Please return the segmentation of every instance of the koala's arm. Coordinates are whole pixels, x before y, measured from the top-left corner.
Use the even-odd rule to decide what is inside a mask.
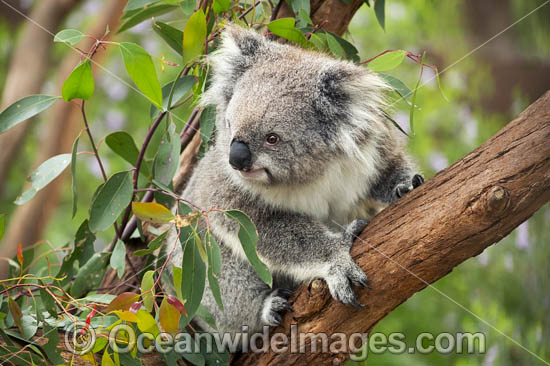
[[[387,166],[382,171],[377,180],[370,190],[370,196],[378,201],[388,204],[400,198],[410,191],[424,183],[424,179],[422,175],[418,174],[415,167],[405,159],[401,158],[386,162]]]
[[[365,226],[366,222],[357,220],[348,225],[346,229],[341,232],[334,232],[318,221],[304,215],[267,210],[250,215],[256,225],[259,235],[257,250],[260,257],[273,272],[286,274],[299,282],[304,282],[317,278],[321,278],[325,280],[333,297],[342,303],[358,306],[351,284],[367,286],[367,278],[363,271],[355,264],[349,253],[355,237]]]

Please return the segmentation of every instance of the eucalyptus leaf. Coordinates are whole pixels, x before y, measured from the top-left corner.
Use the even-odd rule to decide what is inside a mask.
[[[256,249],[256,246],[259,239],[256,228],[249,217],[244,212],[237,210],[228,210],[224,212],[227,217],[238,222],[239,226],[238,237],[241,243],[243,249],[250,263],[260,278],[271,287],[272,285],[272,277],[267,266],[259,259]]]
[[[70,291],[71,296],[76,297],[81,297],[91,290],[99,287],[104,276],[110,257],[110,253],[104,252],[95,253],[90,260],[83,265],[78,272],[74,281],[72,284]]]
[[[295,18],[281,18],[270,22],[267,26],[270,31],[276,35],[283,38],[291,41],[297,44],[307,48],[313,47],[313,44],[307,40],[300,30],[295,28]]]
[[[66,29],[59,31],[54,37],[54,42],[57,42],[66,43],[72,46],[76,45],[84,36],[84,35],[81,31],[73,29]]]
[[[143,249],[137,250],[132,254],[135,256],[142,256],[151,254],[161,246],[168,232],[169,231],[166,231],[151,241],[150,241],[148,245],[148,249]]]
[[[65,101],[76,99],[88,100],[93,94],[95,86],[92,71],[91,61],[88,59],[78,65],[71,73],[62,86],[62,95]]]
[[[73,144],[71,158],[71,175],[72,181],[71,185],[72,189],[72,218],[74,218],[77,211],[78,194],[77,187],[78,189],[76,178],[76,169],[77,153],[79,140],[80,136],[78,136],[75,140]]]
[[[135,26],[143,21],[159,15],[164,14],[173,10],[177,7],[171,4],[158,4],[160,5],[155,5],[141,9],[137,9],[131,10],[127,13],[129,15],[124,19],[126,20],[120,27],[117,33],[120,33]]]
[[[12,104],[0,113],[0,134],[6,131],[12,127],[36,115],[45,110],[55,103],[60,97],[45,95],[32,95],[23,98]]]
[[[123,277],[125,270],[126,260],[125,262],[126,254],[126,247],[122,241],[118,240],[116,243],[110,258],[110,266],[116,271],[119,278]]]
[[[162,108],[162,91],[160,85],[152,59],[148,52],[138,45],[134,43],[126,42],[122,42],[120,45],[120,49],[127,72],[138,88],[157,108]]]
[[[103,231],[115,223],[117,219],[124,210],[130,204],[133,194],[133,186],[130,172],[125,171],[117,173],[110,177],[103,187],[99,191],[91,204],[89,227],[92,232]]]
[[[183,43],[183,63],[186,64],[193,60],[203,52],[205,42],[207,33],[206,21],[206,17],[202,9],[200,9],[192,15],[188,20],[184,30]]]
[[[162,22],[157,21],[152,24],[153,31],[158,34],[174,51],[180,55],[183,55],[183,33],[182,31],[167,24]]]
[[[36,193],[47,185],[64,171],[71,161],[71,154],[60,154],[49,159],[40,165],[27,179],[31,184],[31,188],[23,193],[15,202],[18,205],[22,205],[34,197]]]
[[[157,181],[165,185],[169,185],[178,168],[181,148],[181,141],[178,134],[175,131],[175,125],[171,123],[166,134],[161,141],[157,154],[154,159],[153,164],[153,178]]]
[[[141,296],[143,304],[147,311],[152,312],[154,304],[154,296],[155,292],[154,285],[154,274],[155,272],[151,270],[146,272],[143,276],[141,283]]]
[[[406,51],[402,50],[395,51],[391,51],[381,55],[377,57],[368,63],[367,68],[372,71],[377,72],[381,72],[388,71],[394,69],[400,65],[403,61],[406,55]]]
[[[125,8],[124,9],[125,12],[128,11],[137,9],[142,8],[153,3],[159,2],[159,0],[128,0],[128,2]]]
[[[385,31],[385,0],[375,0],[374,7],[374,11],[377,19],[383,30],[384,29]]]
[[[199,253],[198,247],[195,242],[195,236],[190,226],[181,228],[180,239],[181,245],[184,246],[182,262],[182,271],[181,292],[184,300],[186,300],[185,305],[188,315],[184,316],[186,325],[190,321],[196,312],[201,302],[205,287],[206,275],[206,266]]]

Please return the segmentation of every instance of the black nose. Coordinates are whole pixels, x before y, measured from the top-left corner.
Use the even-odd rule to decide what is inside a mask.
[[[246,170],[250,168],[252,161],[252,157],[249,149],[246,143],[239,141],[233,140],[230,146],[229,162],[232,167],[237,170]]]

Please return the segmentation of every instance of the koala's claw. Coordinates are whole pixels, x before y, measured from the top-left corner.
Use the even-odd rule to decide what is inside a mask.
[[[288,310],[293,311],[292,307],[288,301],[288,298],[292,295],[293,291],[286,289],[279,288],[271,292],[265,299],[262,311],[261,316],[263,323],[272,326],[282,325],[282,318],[281,313]]]
[[[422,184],[424,183],[424,179],[421,175],[417,174],[416,173],[412,179],[412,182],[413,188],[417,188],[418,187]]]
[[[421,175],[417,174],[415,174],[412,179],[411,181],[411,185],[402,183],[397,185],[395,189],[395,195],[398,199],[399,198],[403,197],[405,194],[418,187],[422,184],[424,183],[424,179]]]
[[[351,305],[357,308],[362,306],[357,302],[355,293],[352,288],[351,284],[364,287],[368,287],[368,280],[366,275],[353,261],[350,256],[331,267],[328,277],[326,279],[331,295],[337,300],[347,305]]]

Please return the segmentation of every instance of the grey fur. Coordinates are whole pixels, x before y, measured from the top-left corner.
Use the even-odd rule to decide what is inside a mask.
[[[281,322],[280,312],[288,308],[288,292],[303,282],[318,278],[325,279],[333,297],[345,304],[358,306],[352,285],[367,286],[367,277],[352,259],[349,253],[354,238],[363,228],[367,220],[388,204],[418,185],[414,167],[406,155],[397,131],[383,116],[385,84],[379,77],[361,67],[320,54],[266,40],[257,33],[230,26],[224,33],[220,49],[210,57],[214,72],[212,82],[201,103],[217,105],[217,115],[215,144],[198,164],[182,196],[201,208],[238,209],[248,214],[256,225],[260,238],[257,248],[259,256],[270,269],[274,278],[273,290],[261,281],[246,260],[237,237],[238,225],[221,214],[210,214],[211,231],[222,247],[223,266],[219,280],[225,311],[219,311],[209,288],[205,292],[203,303],[215,317],[219,332],[237,332],[246,324],[251,331],[259,331],[263,325],[275,325]],[[252,172],[240,172],[229,166],[229,151],[233,139],[247,144],[252,156]],[[271,133],[277,134],[281,139],[275,146],[269,145],[264,138]],[[178,244],[173,260],[174,265],[181,266],[181,249]],[[210,331],[214,330],[199,321],[199,325]]]

